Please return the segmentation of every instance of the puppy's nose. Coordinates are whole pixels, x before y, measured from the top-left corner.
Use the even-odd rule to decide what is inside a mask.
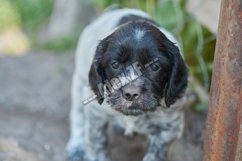
[[[127,88],[123,89],[123,96],[126,100],[131,101],[138,99],[140,90],[137,88]]]

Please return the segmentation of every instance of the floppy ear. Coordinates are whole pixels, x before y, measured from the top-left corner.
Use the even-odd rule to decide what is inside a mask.
[[[182,58],[178,48],[173,44],[171,45],[169,45],[167,49],[168,51],[169,56],[171,65],[170,73],[169,74],[168,81],[165,90],[165,102],[167,106],[168,107],[176,101],[176,99],[180,98],[184,92],[187,86],[188,73],[186,65],[184,62],[183,58]]]
[[[89,73],[89,84],[94,93],[97,95],[97,99],[99,104],[102,104],[104,99],[103,85],[106,78],[106,76],[105,72],[104,67],[102,64],[103,57],[108,45],[108,41],[105,39],[98,44],[96,51],[93,62],[92,63]]]

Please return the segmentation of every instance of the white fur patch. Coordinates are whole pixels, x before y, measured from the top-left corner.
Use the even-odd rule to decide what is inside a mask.
[[[134,34],[136,35],[134,35],[136,40],[138,40],[138,41],[142,39],[145,33],[146,32],[140,29],[136,29]]]

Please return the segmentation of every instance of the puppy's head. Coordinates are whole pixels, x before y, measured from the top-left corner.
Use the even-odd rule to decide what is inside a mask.
[[[97,47],[95,56],[89,74],[89,82],[92,89],[96,95],[100,104],[106,99],[109,104],[116,110],[121,112],[126,115],[138,115],[148,111],[154,111],[163,98],[167,107],[174,103],[177,99],[181,97],[187,85],[187,79],[188,75],[186,66],[179,52],[179,49],[170,41],[166,37],[160,30],[151,24],[145,22],[135,21],[123,25],[110,35],[101,41]]]

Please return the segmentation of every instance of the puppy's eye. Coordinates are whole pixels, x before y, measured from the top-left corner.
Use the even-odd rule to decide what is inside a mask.
[[[119,68],[119,63],[117,62],[113,62],[112,64],[112,68],[117,69]]]
[[[151,68],[154,72],[155,71],[159,70],[160,67],[156,64],[151,64]]]

